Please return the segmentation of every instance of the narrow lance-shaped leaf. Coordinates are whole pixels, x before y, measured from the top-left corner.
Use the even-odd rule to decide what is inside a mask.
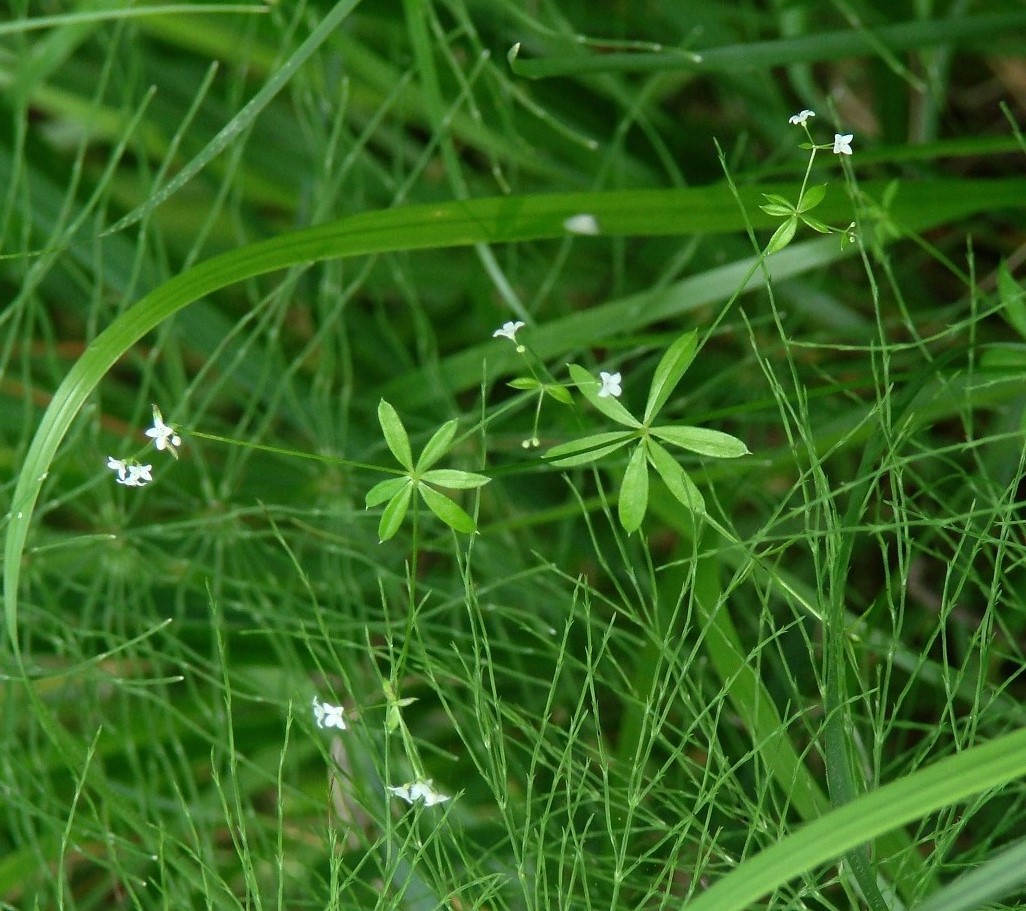
[[[386,443],[393,455],[401,465],[409,470],[413,470],[412,454],[407,433],[398,414],[392,405],[382,398],[378,407],[378,418]]]
[[[385,479],[374,486],[365,495],[365,508],[372,508],[392,498],[405,486],[409,485],[411,481],[407,476]]]
[[[777,252],[787,247],[793,238],[796,232],[798,221],[795,216],[791,216],[778,227],[771,238],[765,249],[767,255]]]
[[[645,453],[645,447],[642,442],[635,449],[629,461],[622,481],[618,503],[618,514],[622,527],[630,534],[640,527],[647,509],[648,501],[648,470]]]
[[[542,383],[538,380],[532,377],[522,376],[524,377],[517,377],[512,380],[508,381],[506,385],[515,389],[524,391],[537,389],[541,387]]]
[[[826,184],[821,184],[812,186],[807,188],[803,196],[797,211],[801,213],[806,213],[820,204],[823,200],[825,196],[827,187]]]
[[[418,490],[424,501],[432,512],[444,523],[458,532],[470,534],[475,533],[477,529],[474,519],[453,501],[447,497],[425,484],[419,484]]]
[[[423,473],[419,476],[423,480],[442,487],[457,489],[471,489],[480,487],[488,483],[492,479],[485,475],[467,471],[452,469],[434,469]]]
[[[422,472],[428,469],[442,457],[449,449],[454,439],[458,424],[457,419],[452,419],[444,424],[434,433],[425,446],[417,462],[417,471]]]
[[[572,404],[573,399],[568,389],[561,384],[556,383],[554,384],[544,384],[542,387],[545,393],[558,402],[562,404],[568,405]]]
[[[414,485],[409,484],[393,497],[386,506],[380,519],[378,532],[379,542],[384,542],[395,535],[407,514]]]
[[[747,446],[739,439],[723,432],[705,428],[688,426],[679,427],[669,426],[651,428],[651,434],[672,444],[699,454],[719,458],[734,458],[750,454]]]
[[[636,437],[635,433],[628,431],[614,431],[595,435],[591,435],[550,448],[544,455],[552,464],[562,467],[568,467],[585,464],[595,461],[624,446]]]
[[[669,452],[656,441],[648,439],[648,456],[651,463],[673,496],[687,508],[697,514],[705,514],[705,501],[700,491]]]
[[[647,425],[660,411],[686,371],[693,361],[697,352],[697,332],[693,331],[678,338],[667,350],[660,360],[654,373],[644,414],[644,421]]]

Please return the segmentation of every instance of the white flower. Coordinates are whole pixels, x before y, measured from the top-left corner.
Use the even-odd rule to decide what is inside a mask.
[[[395,787],[387,785],[387,790],[392,794],[399,797],[411,804],[421,799],[425,805],[430,806],[447,801],[450,797],[434,790],[431,779],[426,780],[419,780]]]
[[[107,467],[117,473],[116,482],[125,486],[141,487],[152,480],[151,465],[141,465],[137,463],[119,459],[109,456],[108,458]]]
[[[124,483],[128,475],[128,464],[123,460],[117,459],[112,456],[108,456],[107,467],[111,470],[116,471],[118,475],[118,481]]]
[[[508,321],[500,328],[493,333],[493,337],[504,337],[516,343],[516,333],[526,324],[521,321]]]
[[[805,124],[809,117],[813,117],[817,115],[813,111],[806,109],[799,113],[790,117],[788,122],[793,125],[800,125]]]
[[[177,448],[182,444],[182,439],[173,427],[164,423],[158,406],[152,405],[154,425],[144,433],[153,439],[157,450],[167,449],[170,454],[176,458],[178,457]]]
[[[604,371],[600,371],[601,387],[598,393],[599,397],[618,397],[622,394],[621,381],[621,373],[617,372],[612,374]]]
[[[128,486],[134,486],[141,487],[152,480],[151,469],[153,465],[132,464],[128,466],[128,478],[121,482]]]
[[[598,221],[594,215],[586,213],[582,213],[570,217],[564,220],[563,225],[566,231],[573,234],[586,235],[598,235],[600,232],[600,227]]]
[[[853,140],[853,134],[835,134],[832,152],[838,154],[852,155],[851,141]]]
[[[344,731],[347,727],[344,716],[344,709],[340,706],[318,701],[317,695],[313,695],[312,706],[316,724],[320,728],[336,728]]]

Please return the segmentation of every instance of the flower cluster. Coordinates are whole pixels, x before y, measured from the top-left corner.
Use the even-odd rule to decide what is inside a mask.
[[[388,793],[401,798],[411,805],[421,801],[426,806],[432,806],[451,800],[450,796],[439,791],[434,788],[432,779],[419,778],[398,786],[385,786]],[[319,700],[315,694],[312,700],[312,709],[316,726],[321,729],[332,728],[346,731],[347,725],[343,707]],[[391,694],[390,689],[385,689],[390,698],[391,705],[398,711],[398,706],[407,704],[413,700],[397,700]]]
[[[854,138],[854,134],[843,134],[835,133],[832,148],[834,154],[851,156],[853,154],[851,143]],[[814,111],[805,109],[789,118],[789,123],[793,125],[802,126],[808,132],[807,120],[812,117],[816,116]],[[826,146],[817,146],[817,148],[826,148]]]
[[[151,472],[152,464],[140,464],[136,459],[119,459],[108,455],[107,467],[116,473],[116,482],[125,486],[141,487],[153,480]],[[152,439],[157,451],[168,451],[174,458],[178,458],[178,448],[182,443],[182,439],[174,426],[165,423],[159,408],[154,404],[152,408],[154,425],[145,431],[145,435]]]
[[[159,451],[167,450],[174,458],[178,457],[177,449],[182,443],[182,439],[173,426],[165,424],[159,409],[154,403],[153,408],[154,426],[145,431],[145,435],[153,439],[155,447]]]
[[[125,486],[140,487],[152,480],[151,470],[153,465],[142,465],[132,460],[123,460],[108,456],[107,467],[117,474],[116,482]]]

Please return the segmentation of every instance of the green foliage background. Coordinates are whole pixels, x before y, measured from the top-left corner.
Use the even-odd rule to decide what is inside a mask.
[[[1017,908],[1026,900],[1023,525],[1026,304],[1022,290],[1024,8],[1020,2],[608,2],[457,0],[156,4],[100,0],[13,0],[0,23],[0,472],[5,542],[0,694],[0,908],[134,908]],[[694,330],[698,353],[659,410],[659,425],[715,429],[743,440],[751,455],[722,461],[672,450],[703,496],[707,516],[692,514],[652,473],[643,517],[620,490],[631,448],[555,466],[544,452],[620,428],[576,388],[584,372],[621,371],[624,407],[640,415],[661,357]],[[379,421],[384,398],[418,454],[441,427],[452,503],[390,517],[368,491],[398,473]],[[761,255],[779,221],[760,209],[767,193],[797,201],[809,158],[787,117],[805,107],[816,142],[854,132],[852,158],[818,152],[809,180],[828,189],[814,216],[841,231],[855,222],[855,246],[801,227],[783,251]],[[146,448],[152,402],[185,437],[179,461]],[[427,777],[452,801],[408,808],[384,788]],[[122,488],[105,466],[109,454],[153,463],[153,484]],[[318,730],[309,707],[314,696],[346,707],[347,731]],[[566,383],[573,405],[519,384],[527,364],[546,383]],[[572,235],[563,222],[584,212],[597,218],[599,236]],[[522,319],[523,356],[493,330]]]

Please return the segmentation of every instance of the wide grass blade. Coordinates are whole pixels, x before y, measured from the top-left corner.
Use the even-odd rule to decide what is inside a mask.
[[[929,766],[863,795],[818,819],[747,861],[685,906],[690,911],[741,911],[790,880],[826,862],[833,860],[887,832],[991,788],[997,788],[1026,774],[1026,730],[1020,730],[945,758]]]

